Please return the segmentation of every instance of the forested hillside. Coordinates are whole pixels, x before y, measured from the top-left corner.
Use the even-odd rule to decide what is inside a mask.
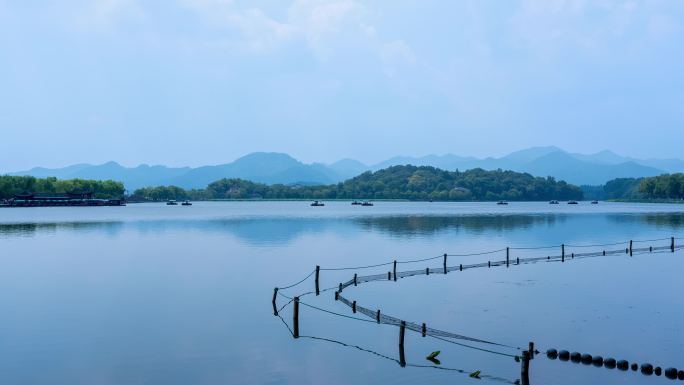
[[[374,172],[367,172],[341,183],[321,186],[288,186],[280,184],[269,185],[237,179],[224,179],[211,183],[203,190],[184,190],[174,186],[154,187],[135,190],[132,199],[149,200],[182,199],[396,199],[453,201],[504,200],[532,201],[556,199],[560,200],[581,199],[583,194],[580,188],[552,178],[533,177],[529,174],[510,171],[487,171],[480,169],[464,171],[446,171],[426,166],[395,166]]]

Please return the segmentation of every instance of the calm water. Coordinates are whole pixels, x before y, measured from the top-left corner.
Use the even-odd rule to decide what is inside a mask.
[[[429,257],[447,252],[457,254],[510,247],[603,243],[633,239],[684,238],[684,205],[603,204],[551,205],[544,203],[511,203],[508,207],[485,203],[426,203],[380,202],[374,207],[353,207],[347,202],[335,202],[316,209],[305,202],[229,202],[225,203],[197,203],[191,207],[145,204],[114,208],[45,208],[0,210],[0,384],[286,384],[469,383],[474,381],[458,371],[398,365],[398,329],[339,317],[301,306],[300,333],[314,338],[293,339],[281,319],[272,314],[271,299],[273,288],[298,281],[319,265],[323,267],[353,266]],[[366,307],[433,327],[516,346],[533,341],[542,349],[553,347],[684,369],[683,297],[684,250],[673,253],[610,257],[477,270],[407,278],[396,282],[376,282],[345,290],[345,294]],[[407,332],[405,357],[409,365],[432,365],[424,357],[434,350],[441,350],[441,368],[478,371],[498,379],[483,379],[484,383],[505,383],[519,379],[520,367],[512,358],[465,348]],[[531,362],[531,384],[627,384],[668,383],[668,379],[549,360],[543,354]],[[319,297],[306,296],[306,303],[351,316],[351,311],[326,292]],[[327,288],[352,277],[354,271],[322,272],[321,285]],[[314,289],[312,279],[284,292],[293,295]],[[514,251],[512,257],[544,256],[549,250]],[[440,267],[440,260],[416,264],[410,268]],[[460,257],[463,263],[486,262],[486,257]],[[290,305],[281,312],[284,320],[291,325]],[[387,273],[386,267],[358,273]]]

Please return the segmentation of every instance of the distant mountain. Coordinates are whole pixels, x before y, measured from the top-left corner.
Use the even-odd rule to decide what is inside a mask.
[[[328,167],[335,172],[345,180],[356,176],[368,170],[369,168],[368,166],[356,160],[346,158],[348,159],[343,159],[329,165]]]
[[[398,156],[370,166],[352,159],[345,159],[329,164],[318,163],[306,164],[286,154],[261,152],[251,153],[230,163],[193,168],[187,167],[174,168],[170,167],[142,165],[130,168],[111,162],[99,165],[79,164],[57,169],[50,169],[38,167],[9,175],[32,175],[38,177],[54,176],[60,178],[111,179],[123,182],[129,191],[146,186],[175,185],[185,188],[204,188],[211,182],[224,178],[238,178],[266,184],[311,185],[336,183],[349,179],[366,171],[375,171],[398,165],[431,166],[449,171],[479,168],[490,170],[502,169],[528,173],[543,177],[550,176],[578,185],[599,185],[613,179],[623,177],[637,178],[684,171],[684,161],[677,159],[648,159],[642,160],[621,156],[609,151],[603,151],[593,154],[580,154],[570,153],[553,146],[530,148],[514,152],[499,158],[490,157],[486,158],[465,157],[452,154],[428,155],[420,157]]]
[[[637,161],[617,155],[609,151],[603,151],[592,155],[572,154],[553,146],[546,147],[535,147],[515,152],[500,158],[488,158],[482,159],[449,155],[438,156],[434,155],[415,158],[409,157],[396,157],[370,167],[375,170],[391,166],[408,164],[433,166],[447,170],[466,170],[478,167],[487,170],[503,169],[529,173],[535,176],[552,176],[560,180],[579,185],[598,185],[618,177],[644,177],[664,174],[666,170],[660,168],[649,166]],[[667,171],[672,172],[684,170],[684,162],[678,170],[675,162],[669,161],[672,168]]]
[[[127,189],[131,190],[143,186],[164,184],[168,181],[190,171],[190,167],[176,168],[171,168],[164,166],[150,166],[145,164],[132,168],[127,168],[115,162],[108,162],[100,165],[81,164],[55,169],[50,169],[38,167],[25,171],[8,174],[11,175],[29,175],[37,177],[56,177],[62,179],[92,179],[105,180],[109,179],[123,182]]]
[[[123,182],[128,190],[134,190],[141,187],[165,185],[174,185],[185,188],[204,188],[211,182],[224,178],[240,178],[257,182],[271,184],[279,183],[309,185],[334,183],[349,178],[348,174],[341,174],[330,167],[319,163],[305,164],[286,154],[258,152],[249,154],[230,163],[212,166],[174,168],[163,166],[154,166],[142,165],[131,168],[124,167],[114,161],[99,165],[82,164],[56,169],[36,168],[26,171],[13,173],[9,175],[30,175],[38,177],[54,176],[63,179],[79,178],[84,179],[110,179]]]
[[[216,166],[206,166],[193,169],[174,179],[170,180],[168,184],[171,184],[186,188],[202,188],[214,181],[224,178],[239,178],[256,182],[270,184],[280,183],[285,184],[327,184],[336,182],[340,177],[332,170],[322,164],[304,164],[286,154],[258,152],[249,154],[230,163]]]

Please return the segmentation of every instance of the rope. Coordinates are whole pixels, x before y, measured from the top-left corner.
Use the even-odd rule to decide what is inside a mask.
[[[434,338],[445,342],[450,343],[464,347],[486,352],[490,353],[514,358],[519,357],[519,356],[491,350],[460,343],[443,338],[427,334],[432,338]]]
[[[354,267],[333,268],[322,268],[319,270],[324,271],[332,271],[353,270],[358,270],[389,265],[390,265],[394,262],[388,262],[386,263],[378,264],[374,265],[370,265]]]
[[[325,309],[300,301],[299,302],[300,304],[320,311],[335,315],[342,317],[356,320],[364,322],[375,323],[377,323],[376,322],[360,318],[350,316],[339,313],[338,313]],[[288,299],[294,299],[279,292],[278,294]]]
[[[397,264],[403,264],[420,262],[432,260],[440,258],[443,258],[443,255],[438,255],[440,256],[426,258],[422,259],[406,261],[397,261]]]
[[[553,246],[549,246],[529,247],[510,247],[510,250],[530,250],[549,249],[554,249],[559,248],[562,246],[560,245],[554,245]]]
[[[502,249],[501,249],[489,251],[477,253],[461,254],[446,254],[449,256],[459,257],[476,256],[483,255],[492,254],[504,251],[507,250],[504,248]]]
[[[288,286],[282,287],[278,287],[279,290],[283,290],[291,288],[296,286],[307,280],[309,278],[315,273],[315,270],[311,272],[311,273],[301,280],[295,283]]]

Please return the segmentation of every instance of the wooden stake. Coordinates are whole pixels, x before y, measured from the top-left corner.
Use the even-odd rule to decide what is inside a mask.
[[[564,262],[565,256],[565,246],[563,243],[561,246],[562,252],[561,256],[562,258],[562,262]]]
[[[316,266],[315,281],[315,286],[316,296],[320,295],[319,282],[320,266],[318,265]]]
[[[276,302],[278,290],[277,286],[274,290],[272,301],[273,309],[275,317],[276,315],[277,317],[278,313]]]
[[[629,253],[630,257],[633,256],[633,242],[634,241],[630,240],[629,245]]]
[[[447,272],[447,255],[448,254],[444,253],[443,258],[444,258],[443,263],[444,274],[447,274],[448,270]]]
[[[294,297],[294,301],[293,322],[293,334],[294,338],[299,338],[299,297]]]
[[[393,273],[394,281],[398,280],[397,279],[396,272],[397,265],[397,261],[395,260],[394,260],[393,267]]]
[[[528,351],[523,351],[522,353],[521,374],[521,384],[524,385],[529,385],[529,367],[530,355]]]
[[[399,344],[400,364],[403,368],[406,364],[404,350],[404,344],[406,321],[401,321],[400,327]]]

